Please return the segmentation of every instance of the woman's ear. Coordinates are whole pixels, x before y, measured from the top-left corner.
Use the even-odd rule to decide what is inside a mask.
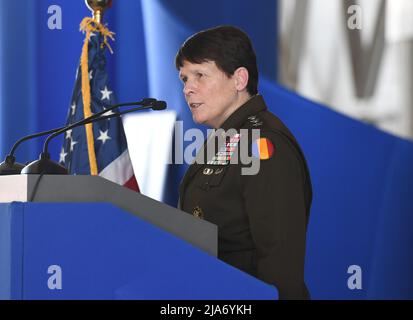
[[[240,68],[236,69],[233,76],[235,80],[236,89],[239,91],[245,91],[248,84],[249,76],[248,70],[244,67],[238,67]]]

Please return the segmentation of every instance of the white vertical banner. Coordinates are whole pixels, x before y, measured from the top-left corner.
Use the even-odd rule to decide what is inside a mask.
[[[399,42],[409,40],[413,40],[413,0],[388,0],[387,3],[387,13],[386,20],[387,18],[386,33],[386,40],[389,42]]]
[[[163,111],[161,112],[150,112],[128,116],[123,120],[125,132],[128,142],[129,152],[136,178],[139,183],[141,193],[158,201],[162,200],[167,171],[172,145],[172,139],[176,117],[176,111]]]

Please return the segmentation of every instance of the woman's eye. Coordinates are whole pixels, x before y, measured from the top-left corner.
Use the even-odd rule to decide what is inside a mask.
[[[199,73],[197,74],[198,78],[200,78],[204,75],[201,73]]]

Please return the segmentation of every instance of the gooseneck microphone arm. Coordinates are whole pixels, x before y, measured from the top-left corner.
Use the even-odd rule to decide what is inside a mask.
[[[59,164],[52,161],[48,152],[48,145],[51,139],[71,129],[90,123],[96,122],[115,117],[120,117],[120,116],[128,113],[147,109],[162,110],[166,108],[166,103],[163,101],[159,101],[155,99],[146,99],[138,103],[132,103],[117,105],[115,105],[107,109],[93,115],[92,116],[65,127],[51,134],[45,141],[43,151],[40,156],[40,159],[31,163],[22,169],[21,174],[68,174],[67,169]],[[131,105],[141,105],[141,107],[131,109],[121,112],[113,113],[105,116],[104,114],[120,106],[129,106]]]
[[[101,112],[94,114],[91,116],[87,118],[81,120],[76,123],[78,123],[91,119],[93,119],[99,117],[100,115],[108,112],[119,107],[128,106],[149,104],[158,102],[156,99],[148,98],[138,102],[135,102],[123,103],[110,106],[109,108]],[[25,141],[38,137],[54,133],[64,129],[66,126],[58,128],[26,136],[18,140],[13,146],[8,156],[14,157],[14,155],[15,151],[20,144]]]
[[[48,153],[48,147],[50,140],[59,135],[63,133],[76,127],[103,120],[121,116],[122,115],[133,112],[148,109],[158,110],[162,110],[166,109],[166,102],[157,100],[152,98],[148,98],[139,102],[127,103],[120,104],[112,106],[111,107],[93,115],[87,118],[81,120],[68,126],[61,128],[53,133],[45,140],[43,149],[43,153]],[[104,114],[109,112],[114,109],[124,106],[131,106],[134,105],[141,105],[141,107],[136,108],[121,112],[117,112],[110,115],[104,116]]]
[[[15,151],[20,144],[25,141],[38,137],[46,135],[51,134],[64,128],[66,127],[62,127],[58,128],[30,135],[24,137],[18,140],[13,146],[8,156],[9,157],[14,157],[14,155]]]

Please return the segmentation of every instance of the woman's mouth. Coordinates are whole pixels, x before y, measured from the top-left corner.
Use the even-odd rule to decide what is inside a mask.
[[[190,107],[191,109],[195,109],[199,108],[202,104],[203,103],[190,103]]]

